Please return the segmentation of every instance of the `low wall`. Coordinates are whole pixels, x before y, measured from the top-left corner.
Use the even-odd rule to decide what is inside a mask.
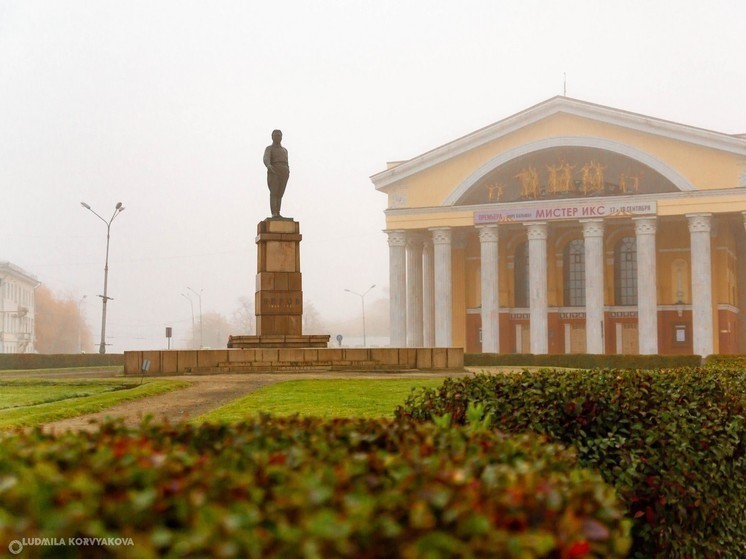
[[[30,354],[0,354],[0,370],[65,368],[119,366],[124,364],[124,354],[100,354],[96,353],[86,354]]]
[[[170,374],[249,373],[253,372],[305,370],[344,370],[461,369],[464,365],[464,353],[462,348],[352,348],[348,349],[322,348],[306,348],[300,349],[284,348],[280,349],[241,349],[129,351],[124,353],[125,375],[141,375],[143,362],[150,360],[149,375]]]

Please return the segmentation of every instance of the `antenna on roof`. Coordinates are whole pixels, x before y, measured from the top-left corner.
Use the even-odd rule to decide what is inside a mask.
[[[567,94],[567,89],[566,84],[567,86],[566,76],[566,72],[563,72],[563,96],[566,96]]]

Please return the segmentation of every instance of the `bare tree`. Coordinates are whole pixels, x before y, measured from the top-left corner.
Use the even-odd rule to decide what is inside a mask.
[[[253,335],[255,332],[255,313],[254,302],[250,297],[242,296],[238,298],[239,307],[234,311],[232,319],[232,326],[236,329],[232,334],[243,335]]]
[[[303,306],[303,332],[307,334],[319,334],[324,333],[327,329],[326,325],[317,309],[313,303],[309,301],[304,301]]]

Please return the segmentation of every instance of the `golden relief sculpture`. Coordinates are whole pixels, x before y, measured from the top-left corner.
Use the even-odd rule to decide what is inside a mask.
[[[560,166],[561,171],[559,178],[560,183],[559,186],[559,193],[568,193],[574,189],[573,170],[575,167],[566,162],[562,162]]]
[[[547,194],[565,194],[572,191],[574,185],[572,172],[575,167],[564,161],[560,161],[557,165],[547,166],[549,173],[548,177]]]
[[[538,172],[534,167],[530,166],[527,168],[523,169],[516,176],[521,183],[522,188],[521,193],[522,198],[527,199],[537,199],[539,196],[539,179]]]
[[[620,173],[618,185],[612,184],[607,185],[605,181],[605,173],[606,167],[597,161],[591,160],[586,162],[578,171],[578,177],[574,172],[576,167],[563,159],[559,159],[551,165],[546,165],[546,175],[541,175],[537,168],[530,165],[522,169],[515,177],[520,182],[520,194],[518,198],[513,186],[497,182],[486,185],[487,201],[491,203],[504,201],[507,196],[507,201],[520,200],[533,200],[560,197],[568,195],[621,194],[635,194],[640,192],[640,176],[631,175],[628,170]],[[541,182],[545,177],[546,183]]]
[[[547,190],[547,194],[554,194],[559,193],[559,175],[561,171],[561,165],[553,165],[551,166],[547,165],[547,169],[549,173],[548,177]]]
[[[620,175],[619,188],[621,192],[625,194],[638,193],[639,191],[640,176],[627,176],[623,171]]]
[[[605,167],[595,161],[591,161],[583,166],[581,170],[581,182],[583,193],[586,195],[596,192],[603,192],[604,188],[604,173]]]
[[[497,183],[499,184],[494,184],[488,185],[488,201],[493,202],[498,202],[502,200],[504,193],[504,185]]]

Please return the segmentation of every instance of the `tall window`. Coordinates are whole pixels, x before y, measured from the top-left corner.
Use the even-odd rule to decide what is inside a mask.
[[[517,247],[514,256],[514,273],[515,295],[515,307],[529,307],[529,269],[528,246],[526,241]]]
[[[569,242],[566,246],[564,252],[564,263],[563,267],[564,277],[564,306],[585,306],[585,256],[584,241],[581,239],[576,239]]]
[[[615,275],[615,304],[622,306],[633,306],[637,305],[637,254],[636,241],[634,237],[625,237],[620,240],[615,249],[615,261],[614,265]]]

